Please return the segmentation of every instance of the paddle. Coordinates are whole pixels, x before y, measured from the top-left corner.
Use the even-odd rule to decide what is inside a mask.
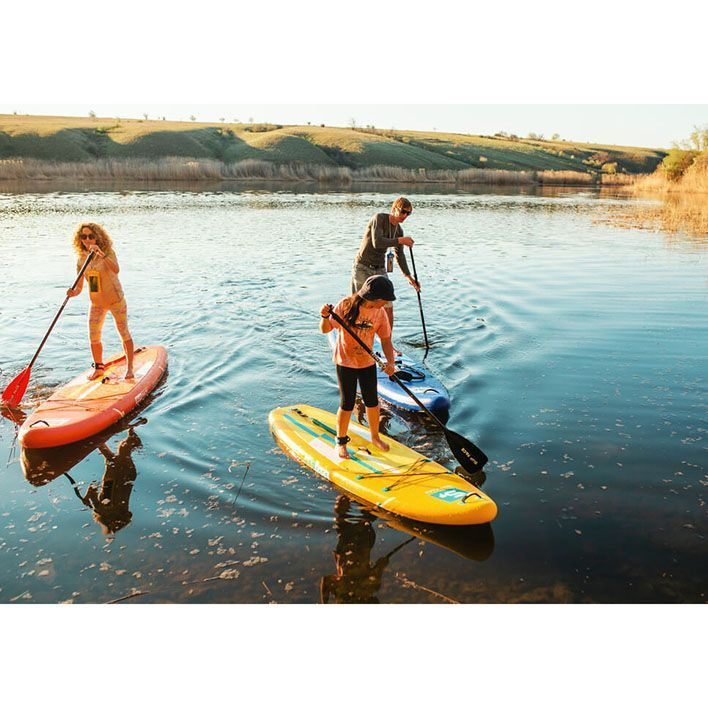
[[[417,295],[423,331],[425,341],[426,355],[423,357],[427,356],[427,352],[429,348],[429,344],[428,340],[423,312],[421,296],[419,290],[417,290]],[[413,252],[412,246],[409,246],[409,250],[413,269],[414,278],[417,284],[420,286],[417,274]]]
[[[457,433],[447,428],[436,415],[431,412],[395,374],[389,378],[398,384],[416,403],[443,431],[453,455],[467,472],[473,474],[482,469],[489,459],[477,446]],[[330,305],[330,314],[383,369],[385,365],[382,359],[367,346],[359,337],[341,318]]]
[[[69,299],[67,295],[37,350],[26,368],[12,380],[2,393],[2,400],[3,404],[11,407],[17,407],[21,401],[29,382],[31,369]],[[94,256],[94,252],[90,252],[80,270],[71,288],[73,290],[80,281],[87,267]]]

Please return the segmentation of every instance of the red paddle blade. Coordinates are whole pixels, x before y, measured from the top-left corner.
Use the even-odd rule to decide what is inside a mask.
[[[2,394],[2,403],[11,407],[18,407],[27,388],[30,377],[30,368],[28,367],[15,377],[5,389]]]

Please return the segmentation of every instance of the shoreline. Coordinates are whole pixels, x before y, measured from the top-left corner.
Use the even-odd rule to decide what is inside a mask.
[[[476,168],[457,170],[429,170],[425,168],[409,169],[385,165],[380,165],[364,168],[332,167],[309,163],[293,163],[281,164],[258,160],[246,160],[229,164],[211,159],[191,159],[169,157],[152,160],[138,159],[103,159],[90,162],[59,162],[22,158],[0,159],[0,183],[36,182],[45,184],[60,180],[71,180],[86,182],[129,180],[147,182],[178,182],[311,183],[325,185],[336,185],[380,183],[450,185],[462,188],[468,185],[511,186],[630,186],[645,174],[618,174],[565,170],[507,170]]]

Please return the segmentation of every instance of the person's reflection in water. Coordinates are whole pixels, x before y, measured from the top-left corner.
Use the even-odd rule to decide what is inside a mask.
[[[320,594],[322,603],[328,603],[331,597],[335,603],[379,603],[376,594],[380,588],[383,573],[389,562],[390,553],[372,564],[370,556],[375,542],[375,532],[373,526],[376,517],[364,509],[360,518],[346,519],[351,505],[350,500],[342,494],[336,500],[334,509],[336,514],[335,525],[338,535],[338,540],[334,555],[337,572],[323,577],[320,584]]]
[[[93,517],[100,525],[105,535],[114,534],[129,524],[132,518],[132,512],[128,509],[134,482],[138,473],[132,458],[132,452],[143,444],[135,431],[131,426],[126,437],[118,445],[116,453],[113,453],[106,443],[101,443],[98,447],[99,452],[103,455],[106,465],[100,488],[94,484],[90,484],[86,493],[81,498],[84,504],[93,510]]]

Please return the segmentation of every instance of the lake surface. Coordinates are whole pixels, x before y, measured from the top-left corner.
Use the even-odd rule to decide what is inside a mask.
[[[411,194],[415,210],[404,228],[413,238],[431,349],[426,361],[452,394],[450,428],[473,440],[490,456],[483,488],[499,505],[498,518],[489,526],[451,529],[429,528],[403,520],[376,516],[280,452],[267,427],[268,411],[280,405],[306,403],[334,410],[339,399],[330,351],[318,328],[320,305],[348,295],[350,266],[369,216],[387,210],[398,191],[301,192],[297,191],[91,190],[0,194],[0,362],[2,387],[28,364],[74,276],[70,237],[80,220],[103,222],[115,241],[135,345],[163,344],[169,352],[169,372],[147,405],[124,425],[89,443],[22,466],[14,422],[0,417],[0,602],[148,602],[308,603],[344,601],[413,603],[544,602],[705,602],[706,585],[706,354],[708,350],[707,239],[613,227],[602,215],[624,209],[619,197],[575,189],[443,194],[430,187]],[[26,412],[91,362],[86,335],[86,293],[70,302],[35,365],[23,406]],[[127,489],[129,510],[122,529],[107,534],[96,515],[77,498],[109,469]],[[387,411],[387,432],[452,469],[456,466],[441,433],[423,418]],[[413,357],[423,357],[423,339],[415,293],[396,271],[396,343]],[[120,349],[110,315],[103,333],[107,353]]]

